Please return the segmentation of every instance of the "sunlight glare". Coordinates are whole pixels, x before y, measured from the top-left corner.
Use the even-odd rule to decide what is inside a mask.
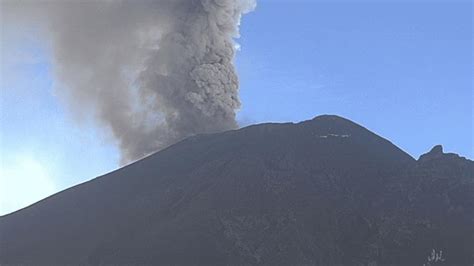
[[[55,185],[50,175],[51,174],[47,166],[34,158],[33,156],[26,155],[21,155],[9,160],[2,159],[0,166],[0,215],[4,215],[32,204],[54,193],[55,191]]]

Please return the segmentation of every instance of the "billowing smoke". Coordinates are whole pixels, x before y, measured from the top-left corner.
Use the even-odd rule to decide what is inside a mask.
[[[256,0],[120,0],[76,1],[70,0],[46,2],[36,1],[7,0],[4,12],[44,26],[46,35],[53,49],[55,75],[60,84],[56,92],[77,116],[93,114],[99,123],[107,128],[119,142],[124,163],[144,156],[193,134],[223,131],[237,127],[236,112],[240,105],[238,94],[238,79],[233,63],[236,50],[234,39],[238,37],[241,15],[254,9]]]

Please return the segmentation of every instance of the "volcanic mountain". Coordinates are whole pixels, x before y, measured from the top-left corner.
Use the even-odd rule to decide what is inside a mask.
[[[0,264],[31,265],[307,265],[433,265],[471,265],[474,261],[474,162],[454,154],[444,154],[440,145],[416,160],[390,142],[354,123],[338,116],[323,115],[302,123],[268,124],[256,125],[228,132],[191,137],[144,159],[116,171],[63,191],[24,209],[0,218]]]

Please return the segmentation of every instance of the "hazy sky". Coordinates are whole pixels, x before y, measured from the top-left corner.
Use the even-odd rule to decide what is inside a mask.
[[[289,1],[259,0],[256,11],[245,16],[241,25],[240,51],[237,55],[236,64],[241,84],[240,91],[242,106],[237,118],[241,125],[270,121],[302,121],[321,114],[337,114],[348,118],[387,138],[416,158],[436,144],[443,144],[446,150],[473,159],[473,102],[472,1],[316,1]],[[118,167],[120,158],[115,142],[95,127],[93,121],[83,121],[79,124],[71,117],[65,107],[54,94],[51,53],[48,41],[42,40],[34,28],[19,27],[15,30],[2,28],[1,36],[0,169],[0,214],[8,213],[65,188],[105,173]]]

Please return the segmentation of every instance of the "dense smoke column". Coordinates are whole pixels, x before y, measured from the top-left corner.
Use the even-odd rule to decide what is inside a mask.
[[[235,111],[240,105],[238,94],[238,80],[233,63],[235,44],[232,38],[238,35],[238,25],[242,12],[250,6],[233,0],[223,1],[204,1],[187,2],[177,8],[183,19],[175,22],[171,31],[162,36],[159,47],[148,60],[146,69],[141,74],[140,79],[141,95],[145,98],[156,97],[153,107],[155,113],[164,113],[164,123],[166,123],[167,134],[159,133],[164,127],[156,127],[156,134],[168,138],[162,140],[164,144],[172,143],[182,138],[196,133],[213,132],[236,128]]]
[[[238,94],[238,79],[233,63],[236,49],[234,39],[238,37],[241,15],[254,9],[256,0],[139,0],[63,1],[39,2],[32,0],[2,1],[3,14],[10,14],[8,20],[27,21],[43,26],[45,38],[50,42],[54,59],[53,67],[58,84],[56,92],[78,119],[91,115],[119,141],[123,163],[133,161],[194,134],[215,132],[236,128],[236,111],[240,105]]]

